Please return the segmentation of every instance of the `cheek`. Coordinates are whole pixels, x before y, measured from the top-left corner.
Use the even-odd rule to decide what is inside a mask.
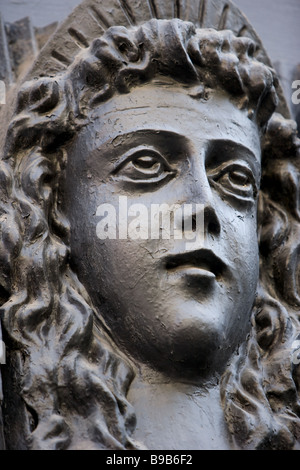
[[[236,215],[223,226],[222,243],[224,252],[230,261],[238,279],[243,285],[243,290],[248,290],[253,291],[256,287],[258,281],[259,269],[259,252],[257,231],[256,216],[252,213],[248,215]]]
[[[117,300],[121,302],[123,306],[140,302],[139,308],[144,305],[147,299],[154,297],[159,287],[159,261],[152,257],[152,251],[144,241],[120,240],[121,239],[102,241],[98,240],[93,253],[89,253],[88,261],[90,269],[90,277],[96,276],[98,289],[100,289],[103,296],[107,297],[110,302]]]
[[[231,302],[231,310],[226,320],[225,331],[229,338],[236,338],[236,344],[243,341],[250,327],[250,319],[256,295],[259,278],[259,254],[256,225],[256,218],[251,216],[248,218],[238,218],[239,222],[227,229],[228,240],[223,249],[227,249],[227,255],[230,260],[230,265],[233,277],[230,283],[226,286],[227,290],[228,298]]]
[[[258,244],[258,239],[257,228],[256,217],[252,216],[249,218],[244,218],[241,222],[238,227],[238,235],[239,243],[242,248],[242,258],[246,258],[252,262],[253,269],[258,263],[258,253],[259,249]]]
[[[238,251],[237,255],[239,262],[238,272],[239,270],[241,277],[242,288],[245,294],[252,296],[256,291],[259,275],[259,251],[256,224],[254,217],[251,221],[246,221],[240,225],[238,232],[238,237],[240,249]]]

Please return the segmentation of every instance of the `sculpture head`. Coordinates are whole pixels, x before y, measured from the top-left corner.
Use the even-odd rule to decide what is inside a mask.
[[[255,376],[255,401],[265,403],[250,410],[265,430],[253,435],[249,427],[241,438],[257,446],[276,446],[281,439],[287,447],[292,445],[293,435],[285,424],[269,425],[276,408],[262,389],[262,370],[254,372],[259,354],[269,356],[279,330],[289,343],[296,337],[289,317],[278,297],[268,264],[276,252],[288,260],[290,251],[286,239],[298,229],[295,205],[280,198],[273,188],[274,177],[285,189],[295,173],[292,160],[270,167],[270,141],[263,141],[266,127],[276,106],[276,77],[272,70],[255,60],[255,47],[250,39],[235,37],[230,31],[196,30],[190,22],[153,20],[135,28],[112,27],[87,50],[81,53],[63,75],[27,83],[20,92],[15,117],[8,132],[4,158],[8,166],[3,171],[7,196],[12,203],[4,216],[8,235],[3,237],[4,255],[9,257],[2,281],[7,300],[3,307],[5,327],[12,339],[12,348],[31,356],[20,361],[25,371],[21,394],[30,414],[39,418],[39,425],[32,424],[33,446],[49,446],[43,440],[52,424],[57,426],[55,445],[76,447],[76,439],[70,437],[74,416],[98,414],[106,430],[101,433],[95,419],[82,433],[81,439],[106,447],[131,447],[129,435],[135,421],[125,398],[135,363],[142,362],[180,380],[210,381],[224,373],[222,397],[231,432],[236,432],[234,416],[243,408],[240,398],[252,379],[243,377],[248,374]],[[169,207],[190,204],[204,215],[202,244],[190,249],[181,237],[138,237],[100,240],[97,236],[98,208],[108,202],[118,211],[121,196],[126,197],[133,214],[154,204],[167,203]],[[46,405],[41,399],[55,372],[58,388]],[[285,125],[291,156],[296,153],[295,133],[289,122]],[[298,302],[295,289],[284,293],[287,305]],[[184,209],[178,222],[181,232],[186,230]],[[261,286],[259,282],[259,237],[261,244]],[[232,359],[241,344],[240,362]],[[70,390],[80,396],[77,402],[69,397]],[[277,326],[276,335],[273,330],[272,315]],[[14,173],[14,184],[9,174]]]

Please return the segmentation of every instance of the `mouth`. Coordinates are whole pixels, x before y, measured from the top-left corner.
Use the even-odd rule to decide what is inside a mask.
[[[201,278],[206,278],[211,281],[216,280],[220,280],[224,275],[227,268],[225,263],[210,250],[204,249],[167,256],[165,267],[169,274],[179,274],[189,276],[193,276]]]

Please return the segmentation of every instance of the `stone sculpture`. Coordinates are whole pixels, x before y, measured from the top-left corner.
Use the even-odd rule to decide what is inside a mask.
[[[203,27],[178,18],[155,18],[136,24],[110,26],[81,51],[65,69],[35,77],[32,71],[20,88],[14,113],[8,128],[1,163],[1,316],[7,350],[7,365],[3,367],[5,441],[8,449],[299,449],[299,371],[297,354],[299,331],[299,143],[295,123],[275,111],[284,107],[277,77],[272,68],[258,59],[255,41],[228,30]],[[164,237],[165,225],[160,223],[158,233],[151,237],[151,217],[141,231],[142,213],[163,203],[180,210],[173,214],[177,232]],[[114,229],[106,217],[110,207],[119,217]],[[200,230],[201,236],[193,245],[183,237]],[[130,2],[120,2],[130,17]],[[193,208],[187,218],[184,207]],[[126,225],[121,223],[126,211]]]

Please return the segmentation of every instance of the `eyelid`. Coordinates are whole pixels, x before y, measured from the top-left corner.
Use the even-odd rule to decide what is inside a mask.
[[[208,170],[208,176],[210,177],[221,176],[228,172],[230,170],[235,171],[233,170],[238,170],[245,171],[248,176],[252,179],[256,187],[257,187],[256,179],[253,171],[247,163],[238,161],[233,161],[235,162],[230,161],[232,162],[225,162],[218,166],[210,170]]]
[[[247,163],[243,161],[239,161],[235,161],[225,162],[213,169],[208,171],[208,178],[212,180],[217,183],[220,178],[231,171],[241,171],[245,172],[250,179],[253,186],[253,194],[254,198],[256,198],[259,188],[253,171]]]
[[[140,157],[147,156],[152,156],[148,154],[153,154],[153,156],[160,159],[162,163],[166,166],[167,169],[171,170],[171,168],[169,162],[163,157],[159,151],[151,146],[141,145],[132,149],[131,149],[123,155],[122,156],[118,161],[113,170],[112,173],[114,175],[123,167],[130,161],[131,161]]]

